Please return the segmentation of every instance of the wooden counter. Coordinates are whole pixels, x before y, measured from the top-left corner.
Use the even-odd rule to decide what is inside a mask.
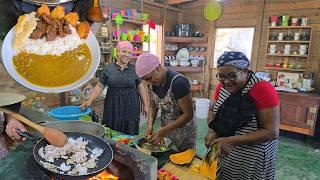
[[[320,95],[313,93],[292,93],[278,92],[280,104],[280,129],[283,130],[299,133],[312,136],[314,135],[320,101]]]

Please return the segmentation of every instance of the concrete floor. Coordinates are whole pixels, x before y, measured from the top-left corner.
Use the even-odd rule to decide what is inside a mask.
[[[308,143],[304,140],[298,140],[291,138],[280,136],[279,143],[277,164],[276,171],[276,180],[320,180],[320,149],[315,148],[313,143]],[[203,156],[206,150],[204,143],[204,138],[207,132],[208,128],[206,123],[206,119],[197,119],[197,153],[202,156]],[[143,134],[146,127],[145,121],[141,121],[140,134]],[[159,118],[157,118],[155,126],[155,131],[159,126]]]

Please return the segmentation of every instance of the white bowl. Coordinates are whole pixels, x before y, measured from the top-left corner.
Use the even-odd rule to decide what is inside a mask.
[[[91,79],[94,75],[100,63],[100,49],[99,44],[96,38],[92,32],[90,31],[87,40],[86,38],[86,43],[88,46],[91,52],[92,56],[92,63],[87,72],[82,78],[71,84],[65,85],[66,86],[54,87],[47,87],[36,85],[31,83],[25,79],[18,73],[14,67],[13,61],[12,60],[14,55],[16,55],[16,52],[12,44],[14,36],[14,28],[12,28],[6,36],[3,43],[2,48],[2,60],[7,72],[19,83],[27,88],[28,88],[35,91],[47,93],[54,93],[65,92],[79,87]]]
[[[178,61],[174,60],[171,60],[170,62],[170,66],[178,66]]]
[[[179,61],[179,65],[182,66],[190,66],[190,62],[188,61]]]
[[[191,60],[191,66],[196,67],[198,66],[200,62],[198,61],[200,60]]]

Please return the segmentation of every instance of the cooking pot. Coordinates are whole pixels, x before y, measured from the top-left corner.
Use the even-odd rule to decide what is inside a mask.
[[[72,120],[68,120],[64,121],[54,121],[40,122],[43,126],[57,129],[64,132],[76,132],[85,133],[96,136],[102,138],[104,135],[105,131],[104,126],[98,123],[86,121]]]

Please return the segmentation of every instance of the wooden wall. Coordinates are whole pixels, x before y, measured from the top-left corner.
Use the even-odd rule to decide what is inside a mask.
[[[291,16],[301,17],[305,16],[309,18],[308,25],[313,26],[313,32],[311,52],[309,60],[309,69],[316,74],[316,83],[315,87],[318,89],[320,75],[319,72],[319,62],[320,30],[320,1],[318,0],[237,0],[239,1],[231,0],[222,0],[221,4],[223,8],[223,12],[220,18],[216,22],[211,23],[204,18],[203,11],[204,6],[208,0],[199,0],[193,3],[188,3],[182,6],[183,10],[183,22],[195,24],[200,30],[206,34],[209,38],[208,46],[213,53],[215,30],[216,28],[231,27],[255,27],[255,31],[252,55],[252,70],[264,70],[265,58],[265,50],[267,35],[267,28],[269,25],[269,17],[272,15],[283,15],[287,14]],[[210,80],[210,94],[212,94],[218,82],[215,77],[216,72],[216,68],[210,68],[209,72]]]

